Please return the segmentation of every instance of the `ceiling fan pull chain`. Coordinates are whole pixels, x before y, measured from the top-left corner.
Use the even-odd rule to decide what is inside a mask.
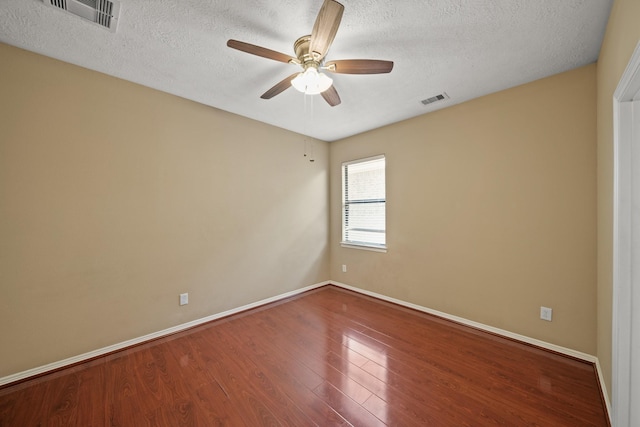
[[[307,96],[305,93],[303,96],[303,115],[304,125],[303,123],[304,131],[304,135],[308,135],[307,122],[306,118],[307,114]],[[304,138],[304,155],[305,159],[307,157],[308,145],[308,141],[306,136]]]

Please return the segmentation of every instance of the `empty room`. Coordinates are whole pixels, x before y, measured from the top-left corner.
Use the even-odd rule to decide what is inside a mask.
[[[6,0],[0,3],[0,426],[191,426],[236,425],[455,426],[511,425],[628,427],[640,423],[640,323],[640,278],[637,251],[640,246],[640,154],[640,2],[633,0],[336,1]]]

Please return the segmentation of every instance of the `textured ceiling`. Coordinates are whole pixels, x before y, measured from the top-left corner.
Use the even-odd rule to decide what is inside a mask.
[[[323,0],[122,0],[117,32],[113,33],[85,20],[45,5],[41,0],[1,0],[0,5],[0,41],[22,48],[326,141],[339,139],[594,62],[598,56],[612,0],[407,0],[399,1],[341,0],[345,8],[341,25],[326,59],[382,59],[395,61],[393,72],[380,75],[331,75],[342,100],[340,105],[330,108],[320,96],[306,96],[291,88],[269,101],[258,97],[276,83],[297,70],[294,66],[251,55],[226,47],[226,41],[231,38],[258,45],[294,56],[293,42],[299,37],[310,33]],[[426,106],[419,101],[446,91],[450,99]]]

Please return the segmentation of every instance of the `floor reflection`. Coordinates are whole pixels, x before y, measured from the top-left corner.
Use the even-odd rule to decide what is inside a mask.
[[[389,422],[388,417],[387,402],[389,397],[387,388],[388,380],[388,362],[386,349],[376,346],[367,344],[364,340],[365,336],[359,337],[352,332],[348,331],[343,333],[342,339],[343,349],[342,358],[347,361],[346,370],[348,378],[359,380],[360,384],[370,390],[372,394],[361,404],[371,412],[378,418],[385,423]],[[371,384],[367,384],[367,375],[375,378],[369,378],[369,382],[375,381],[375,387]]]

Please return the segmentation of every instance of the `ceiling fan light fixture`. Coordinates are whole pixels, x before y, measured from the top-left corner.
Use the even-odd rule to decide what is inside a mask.
[[[297,90],[303,93],[310,95],[320,94],[330,88],[333,84],[333,80],[325,74],[318,72],[317,68],[312,66],[307,68],[304,72],[302,72],[291,81],[292,86]]]

